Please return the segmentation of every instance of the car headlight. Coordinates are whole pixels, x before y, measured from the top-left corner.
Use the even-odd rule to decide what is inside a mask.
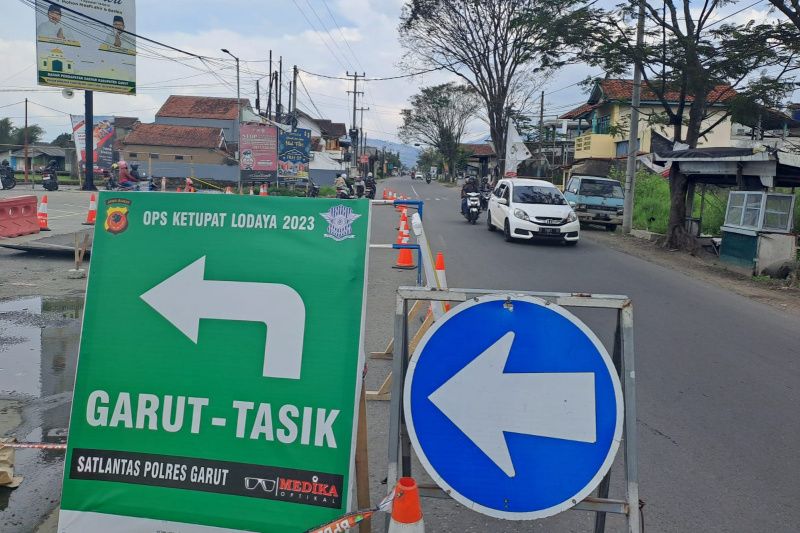
[[[576,221],[578,218],[575,212],[573,211],[572,210],[566,218],[566,223],[570,223]]]
[[[517,218],[522,219],[520,220],[530,221],[530,220],[527,214],[522,210],[518,208],[514,210],[514,216]]]

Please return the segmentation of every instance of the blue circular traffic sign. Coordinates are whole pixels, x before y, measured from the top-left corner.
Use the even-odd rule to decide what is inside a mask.
[[[515,295],[496,295],[477,298],[455,308],[434,324],[421,340],[410,361],[404,388],[404,415],[412,443],[423,466],[432,478],[462,504],[476,511],[499,518],[523,520],[549,517],[574,506],[591,493],[612,465],[622,434],[623,398],[617,372],[605,348],[586,325],[562,307],[531,297]]]

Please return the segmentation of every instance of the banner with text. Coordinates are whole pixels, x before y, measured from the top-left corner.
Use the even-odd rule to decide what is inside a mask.
[[[128,94],[136,94],[136,43],[134,35],[136,31],[135,0],[60,0],[56,2],[35,0],[38,84],[43,85]]]
[[[298,532],[351,511],[350,495],[361,372],[370,202],[274,197],[103,192],[99,195],[98,216],[73,401],[58,533],[105,533],[112,530],[201,532],[224,531]],[[136,316],[136,327],[108,328],[109,316]],[[146,264],[147,269],[129,270],[129,264]]]
[[[305,129],[299,129],[289,132],[281,131],[279,135],[279,161],[278,174],[280,178],[287,179],[306,178],[309,174],[309,168],[311,141],[311,130]]]
[[[94,124],[92,129],[93,141],[93,161],[96,168],[110,170],[113,163],[113,146],[115,135],[115,121],[113,116],[94,116]],[[83,169],[86,161],[86,137],[85,118],[83,115],[70,115],[72,126],[72,133],[77,153],[79,154],[79,164]]]
[[[240,165],[242,180],[247,181],[275,181],[277,173],[278,134],[276,127],[264,124],[256,124],[249,123],[240,125]]]

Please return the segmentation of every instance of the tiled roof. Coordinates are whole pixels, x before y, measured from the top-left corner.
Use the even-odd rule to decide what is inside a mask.
[[[587,103],[564,114],[559,117],[559,119],[575,119],[580,118],[584,116],[596,108],[598,104],[589,104]]]
[[[633,85],[633,81],[624,79],[605,79],[598,82],[606,100],[619,101],[630,101],[632,97]],[[716,86],[709,96],[709,103],[720,103],[728,100],[736,95],[736,91],[728,84],[721,84]],[[660,101],[655,93],[642,82],[641,100],[647,102]],[[666,91],[665,98],[668,102],[676,102],[680,99],[680,95],[679,91]],[[689,94],[686,98],[687,103],[693,101],[693,97]]]
[[[233,120],[237,119],[237,98],[208,97],[200,96],[189,96],[171,95],[158,111],[156,116],[163,117],[193,118],[198,119]],[[248,99],[241,99],[241,108],[249,107],[250,103]]]
[[[347,130],[345,124],[341,123],[334,123],[330,120],[326,119],[313,119],[318,125],[326,137],[338,138],[347,134]]]
[[[133,127],[139,120],[138,118],[134,117],[125,117],[117,116],[114,120],[114,124],[116,128],[129,129]]]
[[[139,123],[123,142],[127,145],[151,145],[217,149],[221,146],[222,136],[221,128],[191,126],[185,126],[154,124],[143,124]]]
[[[466,144],[462,143],[460,147],[473,156],[480,157],[494,156],[495,154],[494,148],[490,144],[486,143],[479,144],[475,143]]]

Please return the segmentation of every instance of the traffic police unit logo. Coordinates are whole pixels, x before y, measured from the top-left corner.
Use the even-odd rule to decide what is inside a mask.
[[[332,207],[327,213],[320,214],[328,223],[327,232],[324,237],[331,238],[337,242],[356,237],[352,232],[352,223],[362,216],[353,212],[352,208],[342,205]]]
[[[112,234],[118,234],[124,232],[128,227],[128,214],[131,201],[127,199],[117,198],[113,198],[106,201],[107,211],[104,226],[105,230]]]

